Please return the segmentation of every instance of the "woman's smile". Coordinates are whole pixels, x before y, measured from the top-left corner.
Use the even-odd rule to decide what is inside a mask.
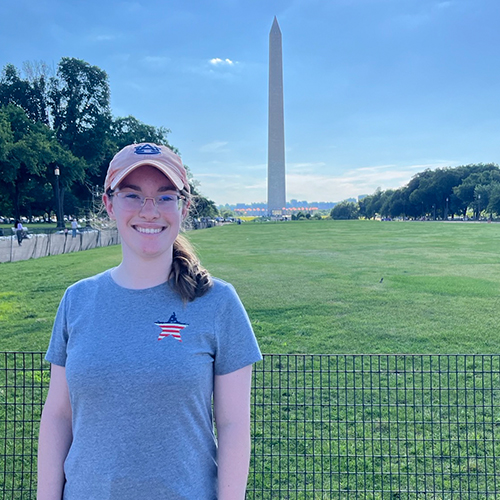
[[[161,232],[166,228],[164,227],[160,227],[156,228],[152,227],[144,227],[136,225],[132,227],[134,227],[138,232],[145,234],[157,234]]]

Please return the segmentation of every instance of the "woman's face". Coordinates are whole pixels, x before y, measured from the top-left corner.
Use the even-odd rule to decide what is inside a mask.
[[[104,201],[110,218],[116,221],[117,227],[121,237],[124,258],[137,258],[148,260],[167,255],[172,255],[173,244],[180,230],[181,223],[187,212],[187,206],[177,203],[173,206],[158,208],[151,199],[146,199],[144,205],[131,209],[122,197],[104,195]],[[152,166],[141,166],[124,178],[116,190],[130,197],[140,196],[154,198],[158,196],[171,194],[175,196],[179,194],[176,188],[164,174]]]

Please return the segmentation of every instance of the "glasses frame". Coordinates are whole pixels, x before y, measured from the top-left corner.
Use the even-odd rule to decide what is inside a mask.
[[[116,191],[111,191],[106,194],[110,197],[116,196],[118,200],[123,199],[119,194],[134,194],[138,196],[142,201],[141,205],[135,208],[127,208],[126,206],[122,206],[122,208],[128,211],[138,210],[142,210],[146,204],[147,200],[152,200],[154,206],[158,211],[163,212],[174,212],[181,209],[183,204],[186,200],[186,196],[183,195],[177,192],[175,195],[159,195],[155,197],[146,197],[134,191],[124,191],[118,190]],[[177,204],[175,205],[176,209],[175,210],[169,209],[165,210],[160,203],[159,205],[157,199],[162,196],[170,196],[177,197]],[[166,204],[167,208],[172,205]],[[182,200],[183,203],[178,203]]]

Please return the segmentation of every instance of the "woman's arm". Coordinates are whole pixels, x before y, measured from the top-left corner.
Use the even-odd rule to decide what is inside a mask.
[[[214,413],[216,424],[218,440],[218,476],[219,500],[244,500],[248,475],[250,455],[250,397],[252,364],[234,372],[225,375],[215,376],[214,389]]]
[[[65,481],[63,465],[72,441],[72,414],[66,377],[65,368],[57,365],[51,364],[51,377],[48,394],[42,414],[40,426],[38,457],[38,477],[37,500],[61,500]]]

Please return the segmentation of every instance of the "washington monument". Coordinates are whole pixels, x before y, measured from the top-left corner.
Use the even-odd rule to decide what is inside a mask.
[[[284,122],[283,87],[282,54],[282,37],[278,22],[275,16],[269,38],[269,104],[268,129],[268,215],[281,215],[286,205],[285,168]]]

